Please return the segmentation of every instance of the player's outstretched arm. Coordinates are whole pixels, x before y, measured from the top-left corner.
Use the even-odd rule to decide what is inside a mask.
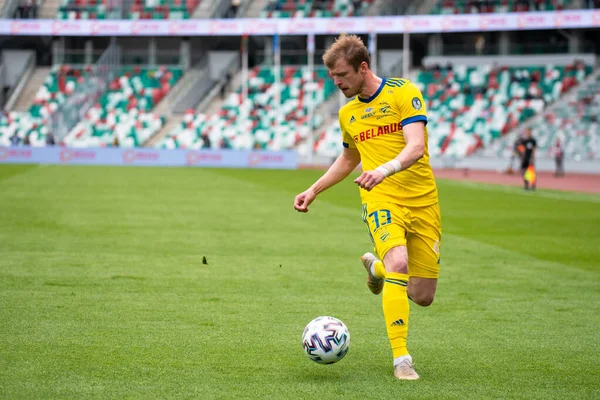
[[[425,127],[424,122],[418,121],[409,124],[403,127],[403,132],[406,143],[405,147],[398,155],[398,156],[373,170],[369,171],[364,171],[354,182],[362,188],[369,191],[384,180],[387,177],[410,167],[424,155],[425,137]]]
[[[299,212],[308,212],[308,206],[313,202],[317,195],[346,178],[358,165],[361,161],[360,154],[356,148],[344,148],[342,153],[331,166],[325,174],[320,178],[307,190],[296,196],[294,203],[294,208]]]

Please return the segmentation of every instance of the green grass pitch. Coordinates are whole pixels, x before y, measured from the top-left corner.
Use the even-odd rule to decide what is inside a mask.
[[[360,399],[550,399],[600,398],[600,197],[550,191],[525,193],[517,188],[439,181],[443,231],[441,273],[436,300],[429,309],[411,305],[409,347],[422,380],[403,383],[394,379],[379,297],[369,294],[359,257],[371,244],[362,221],[358,191],[350,178],[318,198],[306,216],[293,211],[293,197],[320,176],[321,171],[272,171],[166,168],[42,166],[0,166],[0,398],[19,399],[82,398],[316,399],[321,398]],[[350,352],[340,363],[324,366],[311,362],[302,351],[300,337],[305,324],[319,315],[334,315],[346,323],[351,333]]]

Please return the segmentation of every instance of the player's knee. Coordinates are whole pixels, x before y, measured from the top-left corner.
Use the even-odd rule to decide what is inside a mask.
[[[399,273],[406,274],[408,273],[408,262],[404,260],[394,260],[394,262],[385,265],[387,272]]]
[[[418,294],[409,294],[411,300],[417,304],[423,307],[427,307],[431,305],[433,303],[434,299],[434,294],[428,293],[420,293]]]
[[[421,298],[419,303],[418,303],[420,306],[427,307],[431,305],[433,303],[434,299],[434,295],[426,295]]]

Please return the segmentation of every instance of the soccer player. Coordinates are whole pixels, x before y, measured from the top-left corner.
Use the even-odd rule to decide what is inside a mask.
[[[342,132],[342,153],[323,176],[305,191],[295,197],[294,208],[305,213],[318,194],[343,180],[362,162],[362,173],[354,182],[358,185],[362,201],[362,217],[367,226],[376,254],[366,253],[360,258],[367,272],[367,286],[373,294],[382,293],[382,306],[387,331],[393,354],[394,374],[398,379],[413,380],[420,378],[413,368],[413,361],[407,349],[407,340],[409,320],[409,299],[421,306],[428,306],[433,302],[439,273],[441,222],[437,188],[429,162],[426,107],[420,90],[407,79],[377,77],[370,69],[370,56],[361,39],[354,35],[340,36],[322,57],[336,85],[350,101],[339,110],[339,122]]]

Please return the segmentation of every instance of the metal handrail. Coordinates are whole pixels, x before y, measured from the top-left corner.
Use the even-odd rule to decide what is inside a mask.
[[[181,110],[180,103],[190,96],[191,91],[198,91],[198,87],[200,82],[204,79],[209,79],[208,66],[208,57],[203,57],[200,61],[189,70],[188,73],[197,73],[187,84],[185,89],[180,91],[175,97],[170,105],[169,109],[169,113],[172,114]]]
[[[32,73],[35,68],[36,62],[36,57],[35,52],[31,51],[27,60],[25,67],[21,70],[15,83],[7,93],[6,96],[7,101],[6,105],[5,105],[7,109],[11,109],[14,105],[19,94],[23,89]]]

